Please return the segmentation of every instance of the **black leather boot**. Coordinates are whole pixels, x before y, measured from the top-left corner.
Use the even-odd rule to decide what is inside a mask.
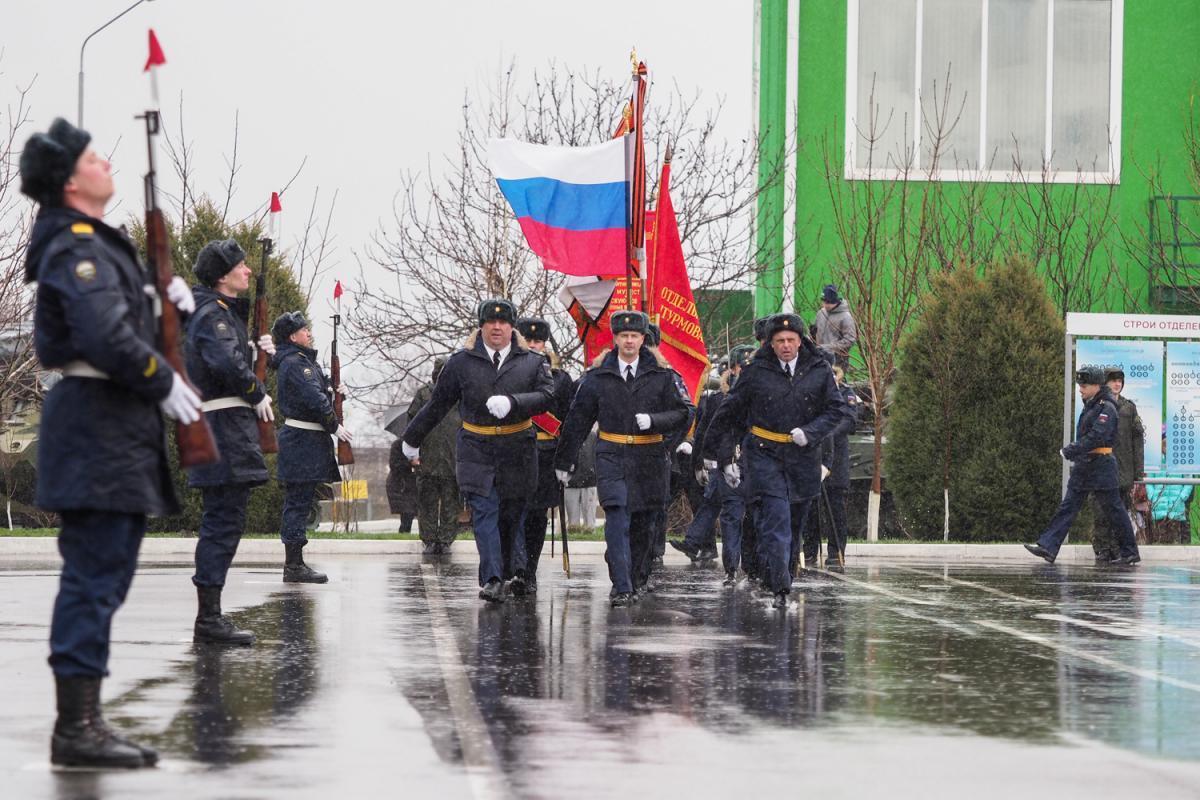
[[[228,618],[222,615],[220,600],[223,587],[205,586],[197,586],[198,602],[199,606],[194,628],[194,642],[249,646],[254,644],[255,636],[252,632],[237,629]]]
[[[135,768],[154,765],[158,754],[146,747],[152,760],[147,761],[142,749],[115,736],[102,719],[99,702],[101,678],[97,677],[56,677],[57,717],[51,743],[51,763],[61,766],[102,768]]]
[[[283,576],[283,583],[315,583],[322,584],[328,581],[328,576],[312,569],[303,561],[302,551],[305,544],[297,543],[285,544],[285,562]]]

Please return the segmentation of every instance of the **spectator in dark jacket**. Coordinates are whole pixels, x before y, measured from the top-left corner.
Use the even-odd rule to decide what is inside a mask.
[[[1116,438],[1113,444],[1113,454],[1117,459],[1119,488],[1121,499],[1127,514],[1132,506],[1133,485],[1145,478],[1144,457],[1145,429],[1135,403],[1122,395],[1125,383],[1125,375],[1123,369],[1115,368],[1106,371],[1106,382],[1116,404],[1118,421]],[[1093,495],[1091,499],[1095,521],[1093,529],[1092,544],[1097,563],[1106,564],[1119,556],[1118,532],[1110,525],[1097,496]]]
[[[456,438],[462,422],[458,409],[452,406],[441,420],[425,438],[420,467],[415,469],[417,504],[418,533],[424,547],[424,555],[439,556],[449,553],[458,529],[458,518],[463,506],[455,475],[455,454]],[[436,357],[433,363],[431,381],[417,390],[408,409],[410,423],[429,402],[446,361],[445,357]],[[403,440],[401,436],[400,447],[402,456]]]
[[[389,513],[400,516],[399,533],[411,533],[412,522],[417,515],[418,506],[417,497],[417,481],[415,472],[409,460],[403,456],[401,439],[397,438],[392,444],[389,453],[389,470],[386,482],[386,490],[389,506]]]
[[[844,565],[844,550],[848,535],[846,515],[846,503],[850,482],[849,437],[856,428],[861,410],[861,403],[853,389],[844,383],[844,371],[839,367],[833,367],[838,388],[851,412],[822,442],[822,495],[817,514],[810,513],[804,537],[805,560],[815,565],[819,552],[821,529],[825,528],[828,542],[826,561],[828,565]]]

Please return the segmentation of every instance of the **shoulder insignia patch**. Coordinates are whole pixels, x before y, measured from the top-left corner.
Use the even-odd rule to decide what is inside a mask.
[[[71,232],[77,235],[90,235],[94,234],[94,228],[91,224],[83,222],[77,222],[71,225]]]
[[[218,321],[215,326],[217,331],[221,333],[226,333],[229,329],[228,325],[223,321]]]
[[[306,367],[302,370],[305,377],[312,377],[313,373],[312,368]]]
[[[82,281],[89,283],[95,280],[97,273],[95,265],[91,260],[84,260],[77,263],[74,270],[76,277]]]
[[[1098,421],[1104,423],[1102,422],[1107,422],[1109,418],[1108,414],[1102,412],[1099,416]]]

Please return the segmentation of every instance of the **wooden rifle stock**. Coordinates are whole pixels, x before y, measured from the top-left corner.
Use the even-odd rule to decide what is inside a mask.
[[[256,288],[253,331],[252,338],[255,343],[256,355],[254,375],[265,388],[268,355],[257,343],[259,338],[269,329],[266,284],[266,275],[269,257],[273,243],[271,239],[265,238],[259,241],[262,247],[262,266],[256,278]],[[278,443],[275,427],[273,422],[258,418],[257,423],[260,449],[264,453],[278,453]]]
[[[330,372],[331,382],[334,390],[333,401],[334,414],[339,426],[344,424],[343,407],[343,398],[341,394],[340,363],[337,347],[337,330],[340,324],[340,314],[334,314],[333,319],[333,337],[331,345],[331,367]],[[337,464],[342,465],[350,465],[355,463],[353,449],[349,442],[338,439],[337,444]]]
[[[178,376],[199,395],[187,375],[183,356],[180,347],[180,325],[178,311],[168,297],[168,287],[174,277],[165,220],[157,201],[155,152],[155,138],[160,132],[160,118],[157,110],[147,110],[139,119],[144,119],[147,139],[149,169],[144,178],[146,210],[146,249],[150,267],[154,273],[160,308],[158,347],[161,354]],[[214,463],[221,459],[213,433],[202,411],[198,420],[190,424],[177,423],[176,428],[180,465],[184,468]]]

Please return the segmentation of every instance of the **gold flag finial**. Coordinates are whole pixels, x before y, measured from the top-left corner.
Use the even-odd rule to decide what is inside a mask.
[[[636,74],[638,71],[638,64],[639,64],[637,56],[636,47],[632,47],[631,50],[630,60],[633,73]]]

